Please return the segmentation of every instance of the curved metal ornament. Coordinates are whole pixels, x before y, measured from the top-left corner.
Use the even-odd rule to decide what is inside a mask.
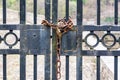
[[[99,37],[94,33],[90,33],[85,37],[85,41],[86,45],[90,47],[91,48],[92,48],[96,47],[99,43]],[[89,36],[94,36],[95,37],[97,41],[94,45],[90,45],[87,41],[87,40]]]
[[[103,46],[107,47],[105,48],[110,48],[114,46],[116,43],[116,38],[113,34],[109,33],[108,33],[104,35],[103,34],[102,41]],[[111,45],[107,45],[104,40],[106,36],[111,36],[113,39],[113,43]]]
[[[12,47],[17,44],[18,40],[19,40],[16,34],[12,32],[8,32],[7,35],[6,33],[3,39],[5,40],[3,40],[6,45],[10,47]],[[15,38],[15,42],[11,44],[9,43],[8,43],[6,39],[8,38],[6,37],[10,35],[13,35]]]

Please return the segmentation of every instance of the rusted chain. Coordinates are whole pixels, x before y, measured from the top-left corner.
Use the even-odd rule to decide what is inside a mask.
[[[57,80],[59,80],[61,77],[61,65],[60,54],[61,44],[61,40],[59,36],[57,36],[57,54],[56,67],[56,76]]]
[[[75,30],[71,28],[73,28],[73,23],[70,18],[70,16],[68,21],[65,20],[65,18],[58,20],[58,23],[56,24],[49,23],[47,20],[43,20],[41,24],[43,24],[43,25],[51,27],[55,30],[56,30],[57,40],[57,45],[56,49],[57,53],[56,66],[56,79],[59,80],[61,77],[61,63],[60,59],[61,47],[61,41],[62,35],[66,33],[70,30]]]

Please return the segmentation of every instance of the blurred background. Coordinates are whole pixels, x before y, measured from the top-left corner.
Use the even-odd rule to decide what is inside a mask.
[[[96,11],[97,9],[96,4],[97,6],[96,1],[98,0],[83,0],[83,24],[96,24],[96,16],[97,12]],[[101,24],[114,24],[114,0],[101,0]],[[8,16],[7,18],[11,17],[9,16],[9,12],[11,12],[11,9],[13,14],[14,12],[17,16],[19,13],[19,0],[6,0],[7,2],[7,11],[10,11],[8,12],[7,16]],[[27,18],[27,23],[32,23],[33,20],[30,20],[30,14],[32,17],[33,9],[33,0],[26,0],[26,10],[28,14],[27,15],[26,20]],[[65,0],[58,0],[58,18],[62,18],[65,17]],[[41,17],[44,18],[44,12],[45,14],[44,7],[45,7],[44,4],[44,0],[38,0],[37,3],[37,12],[40,17],[41,19]],[[70,0],[69,5],[70,5],[70,9],[69,12],[70,16],[74,19],[76,18],[76,0]],[[2,9],[2,0],[0,0],[0,9]],[[2,16],[3,15],[0,15],[1,17],[0,16],[0,21],[1,23]],[[120,4],[120,0],[118,0],[119,2],[118,4],[119,6]],[[0,10],[0,14],[1,14],[3,13],[1,12],[2,10]],[[38,16],[38,21],[39,19],[38,24],[40,21]],[[120,22],[120,17],[119,18],[119,24]],[[119,7],[120,10],[120,5]],[[120,11],[119,14],[120,15]]]

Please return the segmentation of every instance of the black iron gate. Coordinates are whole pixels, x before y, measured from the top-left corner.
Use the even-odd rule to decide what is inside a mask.
[[[69,56],[74,56],[78,57],[76,59],[76,79],[78,80],[82,80],[82,56],[96,56],[97,58],[97,63],[96,61],[97,67],[97,76],[96,80],[100,80],[100,56],[114,56],[114,80],[118,80],[118,56],[120,55],[119,53],[120,51],[113,51],[109,50],[117,43],[120,43],[120,39],[118,39],[110,32],[113,31],[120,31],[120,26],[116,25],[118,24],[118,0],[113,0],[115,1],[115,5],[114,10],[115,8],[114,14],[115,22],[114,20],[115,25],[107,25],[101,26],[100,23],[100,0],[97,0],[97,26],[93,25],[82,25],[82,21],[83,17],[82,13],[83,11],[82,0],[77,0],[76,5],[77,3],[77,13],[76,17],[77,23],[76,27],[77,31],[72,32],[72,31],[64,35],[62,41],[62,54],[60,55],[66,56],[66,80],[69,80]],[[6,0],[3,0],[3,25],[0,25],[0,30],[9,30],[9,32],[2,37],[0,38],[0,42],[2,41],[6,42],[4,43],[10,48],[8,49],[0,49],[0,54],[4,55],[3,56],[3,80],[7,80],[6,61],[6,55],[11,54],[20,54],[20,80],[26,80],[26,55],[34,55],[34,80],[37,80],[37,55],[45,55],[45,76],[44,74],[45,80],[50,80],[51,76],[50,78],[50,57],[52,57],[52,80],[56,80],[56,68],[55,64],[56,64],[55,46],[53,46],[52,54],[54,55],[50,56],[50,37],[51,39],[50,31],[51,30],[46,27],[41,25],[36,25],[37,23],[37,0],[34,0],[34,25],[26,25],[26,1],[24,0],[20,0],[20,24],[16,25],[11,25],[5,24],[6,22]],[[52,0],[52,22],[55,23],[57,22],[58,10],[58,0]],[[45,19],[49,21],[50,21],[50,14],[51,0],[45,0]],[[12,35],[15,36],[16,40],[13,44],[11,44],[7,43],[6,38],[8,35]],[[90,36],[94,36],[97,40],[97,41],[94,45],[90,45],[87,41],[87,38]],[[93,48],[97,46],[99,42],[103,42],[102,43],[106,48],[107,46],[107,50],[93,50],[95,49]],[[107,45],[104,40],[104,39],[106,36],[110,36],[113,38],[113,42],[111,45]],[[106,34],[100,39],[97,34],[94,33],[94,31],[106,31]],[[66,16],[65,16],[68,20],[69,16],[69,0],[66,0]],[[82,47],[82,42],[85,42],[86,44],[91,50],[83,50]],[[85,31],[89,31],[90,33],[84,38],[86,39],[82,39],[82,32]],[[12,49],[12,47],[18,43],[19,41],[20,43],[20,49]],[[18,38],[16,34],[13,31],[15,30],[19,30],[20,32],[20,38]],[[53,38],[53,45],[55,41],[55,33],[53,30],[52,40]]]

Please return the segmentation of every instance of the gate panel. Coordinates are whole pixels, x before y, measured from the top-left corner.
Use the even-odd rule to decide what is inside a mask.
[[[82,63],[83,59],[81,58],[84,56],[95,56],[97,57],[96,61],[97,60],[96,64],[97,66],[96,71],[96,76],[97,76],[96,80],[100,80],[100,65],[101,67],[100,61],[100,57],[103,56],[114,56],[114,80],[118,80],[118,56],[120,56],[120,51],[114,50],[110,50],[112,46],[106,46],[104,41],[98,37],[98,35],[94,32],[97,31],[106,31],[107,33],[107,35],[109,35],[113,37],[115,43],[119,43],[120,45],[120,39],[116,39],[116,38],[113,33],[110,32],[113,31],[120,31],[120,26],[118,26],[118,0],[113,0],[115,1],[114,12],[114,26],[110,25],[100,25],[101,11],[101,1],[99,0],[97,0],[97,26],[95,25],[82,25],[83,15],[83,0],[76,0],[77,6],[77,16],[76,14],[77,25],[75,25],[75,27],[76,31],[71,31],[64,35],[63,34],[62,41],[62,49],[61,54],[62,56],[66,56],[66,80],[69,80],[69,56],[75,56],[77,57],[76,62],[76,79],[78,80],[82,80],[83,73],[82,72],[83,68]],[[26,0],[20,0],[20,25],[5,25],[6,23],[6,0],[2,0],[3,2],[3,25],[0,25],[0,30],[9,30],[9,33],[7,34],[12,34],[15,36],[13,32],[13,30],[19,30],[20,32],[20,39],[17,39],[17,42],[21,41],[20,42],[20,49],[12,49],[12,46],[10,45],[6,45],[10,48],[8,49],[0,49],[0,54],[4,55],[3,56],[3,80],[7,80],[7,79],[6,56],[9,54],[20,54],[20,80],[26,80],[26,55],[33,55],[34,57],[34,80],[37,80],[37,55],[44,55],[45,57],[45,76],[44,74],[45,80],[50,80],[52,76],[52,80],[56,80],[56,36],[55,31],[51,32],[54,34],[50,35],[50,28],[44,27],[46,26],[36,25],[25,25],[26,21]],[[86,40],[82,38],[83,34],[81,34],[85,31],[89,31],[90,35],[92,34],[93,36],[97,37],[97,41],[103,43],[104,46],[107,47],[107,50],[94,50],[94,46],[98,45],[97,44],[91,47],[87,44],[90,49],[91,50],[83,50],[82,47],[82,42],[83,44]],[[56,0],[52,0],[52,22],[56,24],[57,23],[58,11],[58,1]],[[51,13],[50,9],[51,5],[51,1],[49,0],[45,0],[45,19],[49,21],[50,23],[50,13]],[[33,14],[34,20],[34,24],[37,24],[37,0],[34,0],[34,16]],[[66,0],[66,18],[68,21],[69,15],[69,0]],[[1,41],[5,41],[5,37],[0,39]],[[50,39],[52,36],[52,44],[50,43]],[[50,65],[53,67],[52,68],[52,70],[50,70]],[[51,46],[52,48],[52,49],[50,52]],[[51,51],[52,51],[52,55],[51,56]],[[50,61],[53,63],[51,64],[50,63]],[[50,57],[52,58],[52,61],[51,60]],[[51,77],[50,75],[51,73]]]
[[[49,35],[48,30],[45,26],[33,25],[22,25],[21,28],[21,42],[20,40],[21,44],[21,48],[22,52],[26,55],[45,55],[45,78],[44,76],[45,80],[51,79],[50,78],[50,33]]]
[[[17,38],[17,35],[13,32],[10,32],[12,31],[17,30],[21,31],[20,32],[20,39],[16,39],[15,43],[16,42],[17,44],[20,40],[20,49],[13,49],[11,48],[15,45],[10,44],[12,45],[7,45],[7,44],[5,45],[9,46],[9,49],[0,49],[0,53],[4,55],[15,54],[19,54],[21,55],[20,59],[22,60],[21,63],[21,67],[20,65],[21,69],[22,69],[20,76],[21,75],[21,79],[24,79],[26,75],[21,74],[23,73],[25,74],[27,72],[25,71],[26,65],[26,63],[23,63],[25,60],[26,55],[45,55],[46,64],[45,69],[45,75],[48,76],[44,78],[47,80],[48,80],[48,77],[50,80],[50,59],[49,61],[50,57],[50,33],[49,35],[48,30],[45,26],[37,25],[27,25],[22,24],[18,25],[0,25],[0,29],[1,31],[4,30],[10,30],[11,31],[7,33],[4,35],[3,36],[7,35],[6,36],[6,37],[12,34],[15,34]],[[5,37],[3,37],[2,40],[3,41],[5,41]],[[24,66],[25,68],[22,68]],[[36,49],[37,47],[37,51]]]

